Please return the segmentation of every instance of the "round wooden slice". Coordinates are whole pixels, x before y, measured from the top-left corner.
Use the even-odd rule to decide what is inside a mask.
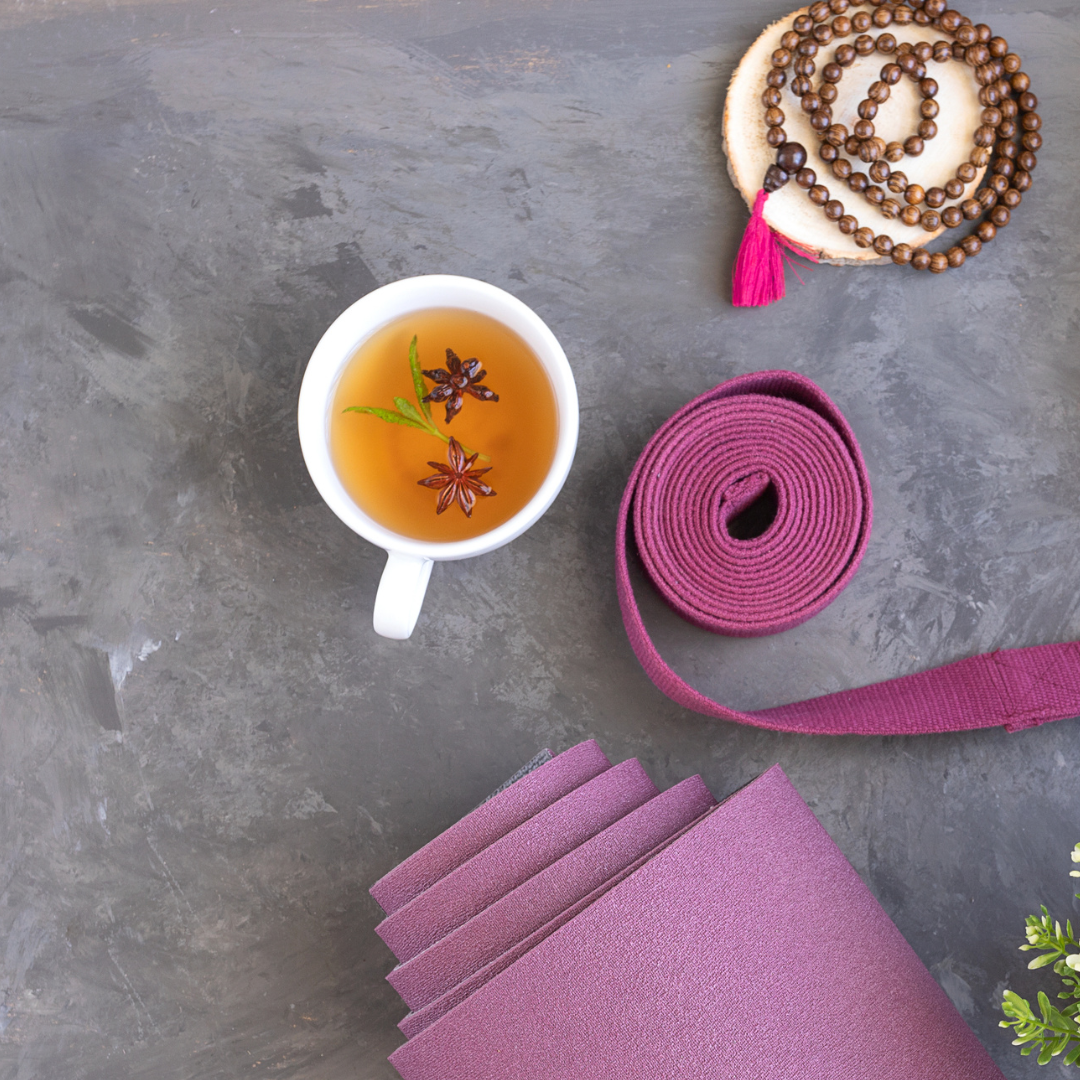
[[[762,99],[773,51],[780,47],[780,37],[807,8],[801,8],[766,28],[741,59],[728,87],[723,116],[723,142],[730,177],[750,208],[777,153],[767,144]],[[919,157],[906,156],[890,166],[924,188],[943,187],[970,154],[983,107],[977,99],[979,87],[969,66],[954,60],[943,63],[929,61],[926,73],[939,83],[938,132]],[[832,223],[793,180],[769,196],[763,214],[770,227],[829,263],[890,263],[871,248],[861,249]],[[898,242],[921,248],[945,230],[931,232],[883,216],[878,209],[832,174],[831,167],[818,157],[819,140],[797,98],[785,86],[781,105],[788,140],[801,143],[808,151],[807,165],[859,223]],[[852,128],[858,118],[857,107],[883,66],[895,58],[876,52],[860,57],[844,71],[832,109],[834,122]],[[918,127],[920,96],[916,84],[906,76],[894,86],[874,120],[876,133],[887,141],[904,141]],[[898,42],[934,42],[944,37],[936,28],[913,25],[887,27]],[[832,59],[837,45],[854,42],[854,34],[819,49],[814,86],[819,85],[821,68]],[[948,200],[945,207],[971,197],[983,177],[984,167],[958,200]],[[865,173],[869,166],[841,151],[857,171]],[[871,28],[875,38],[886,31]],[[887,197],[903,200],[886,189]]]

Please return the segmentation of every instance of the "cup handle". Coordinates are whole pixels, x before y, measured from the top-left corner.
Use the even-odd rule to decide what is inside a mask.
[[[428,558],[390,551],[379,585],[374,606],[373,623],[376,633],[387,638],[398,640],[408,639],[413,631],[420,612],[434,561]]]

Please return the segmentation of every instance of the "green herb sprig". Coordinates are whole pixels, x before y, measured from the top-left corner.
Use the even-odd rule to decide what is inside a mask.
[[[1000,1022],[1001,1027],[1014,1029],[1013,1045],[1021,1046],[1021,1055],[1027,1056],[1038,1050],[1038,1064],[1043,1065],[1065,1052],[1064,1065],[1080,1064],[1080,1026],[1076,1018],[1080,1008],[1080,946],[1068,919],[1063,930],[1059,921],[1052,920],[1046,907],[1041,905],[1041,916],[1028,916],[1025,927],[1026,943],[1018,947],[1023,951],[1036,951],[1041,954],[1028,963],[1029,970],[1051,966],[1064,985],[1057,998],[1071,1003],[1061,1008],[1054,1006],[1045,992],[1038,991],[1039,1016],[1035,1013],[1028,1001],[1009,989],[1004,992],[1002,1010],[1009,1019]],[[1071,861],[1080,864],[1080,842],[1071,851]],[[1080,877],[1080,870],[1072,870],[1069,876]]]
[[[371,406],[349,406],[341,411],[372,415],[386,422],[419,429],[440,439],[449,445],[450,437],[438,428],[432,419],[430,403],[423,401],[428,392],[419,362],[417,346],[418,338],[414,335],[409,348],[409,364],[418,407],[402,397],[396,395],[393,400],[398,410],[387,409]],[[467,456],[471,456],[475,451],[461,445]],[[485,461],[492,460],[487,455],[478,454],[479,459]]]

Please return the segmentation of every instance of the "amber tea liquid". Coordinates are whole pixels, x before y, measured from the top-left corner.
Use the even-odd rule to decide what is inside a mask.
[[[362,511],[386,528],[413,539],[434,542],[458,541],[487,533],[512,517],[533,498],[551,467],[556,447],[558,419],[554,390],[540,361],[520,337],[493,318],[463,309],[443,308],[414,312],[386,324],[361,345],[346,366],[335,391],[330,422],[330,449],[334,467],[345,489]],[[447,368],[446,349],[451,347],[463,361],[476,357],[488,374],[480,381],[499,396],[499,402],[484,402],[465,394],[462,410],[447,425],[444,404],[430,402],[432,419],[440,431],[492,460],[477,460],[472,468],[492,467],[481,479],[496,491],[495,497],[478,497],[470,519],[453,502],[440,516],[435,513],[439,493],[416,483],[436,472],[427,462],[448,463],[446,442],[419,429],[388,423],[372,415],[342,412],[348,406],[373,406],[395,411],[394,397],[401,397],[417,406],[408,359],[409,345],[415,334],[422,369]],[[425,378],[428,392],[436,384]]]

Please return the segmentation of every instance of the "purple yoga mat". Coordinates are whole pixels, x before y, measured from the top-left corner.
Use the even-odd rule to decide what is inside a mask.
[[[667,839],[518,943],[458,984],[454,988],[423,1008],[409,1014],[397,1025],[407,1038],[412,1038],[461,1003],[469,996],[566,923],[647,862],[691,827],[691,823]]]
[[[659,793],[635,758],[602,772],[492,844],[381,922],[375,929],[401,963],[411,959],[539,871]]]
[[[397,866],[372,886],[370,892],[386,913],[390,915],[467,860],[557,800],[610,767],[610,763],[594,740],[587,740],[569,749],[520,779],[467,815]]]
[[[1002,1080],[1002,1075],[955,1009],[781,772],[776,766],[703,818],[697,825],[393,1054],[390,1059],[405,1080],[827,1080]]]
[[[792,372],[768,371],[736,377],[693,400],[666,421],[647,444],[631,475],[620,507],[616,539],[616,582],[624,623],[635,654],[653,683],[674,702],[708,716],[778,730],[817,734],[919,734],[998,726],[1016,730],[1080,714],[1080,642],[997,651],[885,682],[755,712],[736,711],[697,692],[667,665],[649,638],[631,587],[626,550],[631,534],[650,579],[669,605],[696,626],[737,637],[773,633],[798,625],[834,599],[853,576],[870,536],[871,498],[865,465],[853,432],[833,402],[811,380]],[[776,502],[776,518],[760,536],[737,540],[728,523],[771,490]]]
[[[388,980],[412,1010],[423,1008],[515,945],[705,812],[715,801],[700,777],[692,777],[645,803],[518,886],[439,941],[389,973]]]

